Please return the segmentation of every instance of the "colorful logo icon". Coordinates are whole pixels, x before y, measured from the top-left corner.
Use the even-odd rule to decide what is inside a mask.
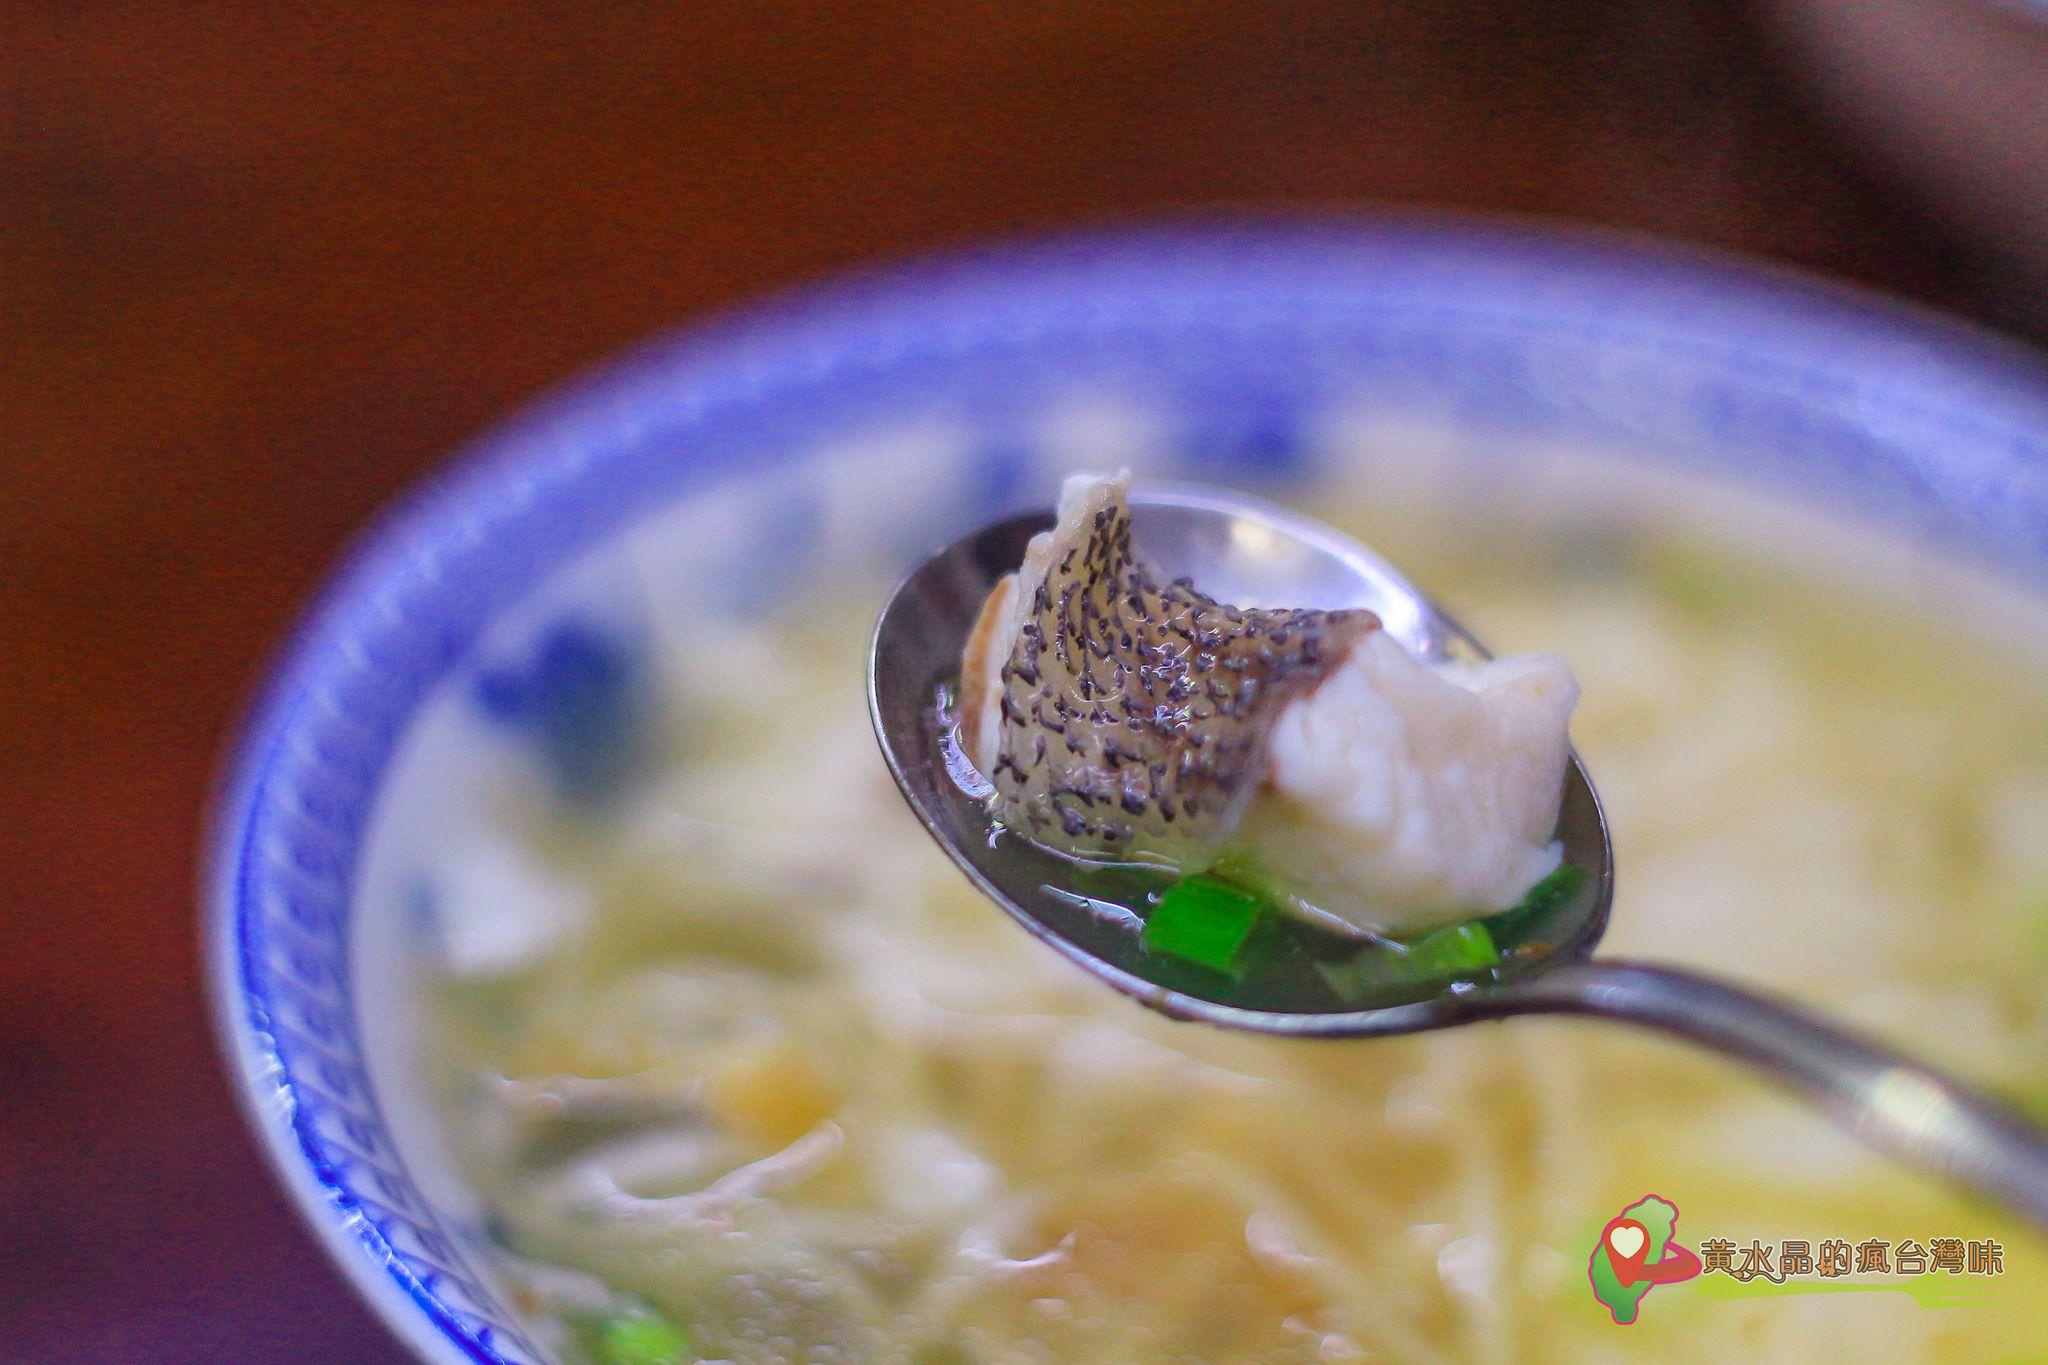
[[[1595,1297],[1607,1307],[1616,1325],[1634,1324],[1642,1298],[1656,1285],[1682,1282],[1701,1274],[1701,1259],[1673,1238],[1678,1212],[1676,1205],[1650,1194],[1631,1205],[1606,1225],[1589,1258],[1588,1273]]]

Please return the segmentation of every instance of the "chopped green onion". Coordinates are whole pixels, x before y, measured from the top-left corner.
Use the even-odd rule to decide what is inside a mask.
[[[1587,879],[1586,871],[1574,864],[1561,863],[1557,868],[1530,888],[1518,905],[1487,920],[1499,936],[1509,936],[1520,931],[1569,901],[1579,890]]]
[[[1415,976],[1432,978],[1461,975],[1485,970],[1500,963],[1500,954],[1487,927],[1478,921],[1471,921],[1434,931],[1412,945],[1406,961]]]
[[[1261,899],[1242,888],[1209,874],[1198,874],[1181,880],[1165,891],[1146,921],[1140,940],[1148,950],[1181,959],[1237,979],[1247,967],[1247,947],[1264,909]]]
[[[614,1316],[603,1323],[597,1332],[596,1355],[601,1365],[686,1365],[694,1359],[688,1336],[679,1328],[662,1317],[641,1311]]]
[[[1491,934],[1483,922],[1472,921],[1437,930],[1410,944],[1385,943],[1367,948],[1341,960],[1316,962],[1316,968],[1340,999],[1351,1002],[1386,999],[1391,992],[1411,996],[1418,989],[1455,977],[1482,974],[1501,962],[1500,954]]]

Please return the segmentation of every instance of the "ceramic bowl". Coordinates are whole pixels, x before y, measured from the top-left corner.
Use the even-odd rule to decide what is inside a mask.
[[[206,915],[217,1018],[251,1120],[309,1225],[395,1332],[427,1360],[537,1361],[547,1356],[497,1284],[475,1211],[441,1153],[412,1068],[408,975],[422,950],[402,896],[381,888],[377,832],[398,823],[428,841],[464,807],[459,791],[401,791],[405,771],[470,770],[459,725],[438,757],[403,764],[435,713],[515,696],[565,622],[616,610],[608,573],[678,574],[734,611],[766,612],[818,572],[886,572],[998,511],[1048,499],[1061,470],[1116,462],[1280,492],[1360,485],[1435,451],[1483,472],[1489,461],[1564,446],[1613,452],[1625,467],[1674,469],[1867,518],[2037,584],[2048,561],[2048,378],[2037,355],[1942,318],[1799,276],[1648,244],[1485,223],[1363,218],[1182,223],[1004,245],[877,272],[795,294],[646,345],[496,429],[360,543],[306,616],[244,733],[216,811]]]

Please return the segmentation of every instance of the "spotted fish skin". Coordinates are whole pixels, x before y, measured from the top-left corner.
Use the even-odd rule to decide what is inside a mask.
[[[1055,529],[1035,539],[1021,570],[992,593],[962,666],[967,753],[993,784],[992,811],[1002,823],[1053,849],[1090,859],[1164,862],[1184,869],[1205,862],[1237,825],[1266,771],[1272,726],[1288,702],[1314,689],[1379,622],[1370,612],[1240,608],[1214,601],[1185,579],[1163,582],[1133,548],[1127,475],[1069,480]]]

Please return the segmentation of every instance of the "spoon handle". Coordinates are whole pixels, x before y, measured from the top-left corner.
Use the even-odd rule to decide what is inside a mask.
[[[1826,1110],[1872,1147],[1949,1177],[2048,1230],[2048,1131],[1980,1091],[1792,1004],[1685,970],[1653,964],[1606,960],[1565,964],[1494,995],[1499,1012],[1586,1015],[1650,1027],[1748,1063]]]

